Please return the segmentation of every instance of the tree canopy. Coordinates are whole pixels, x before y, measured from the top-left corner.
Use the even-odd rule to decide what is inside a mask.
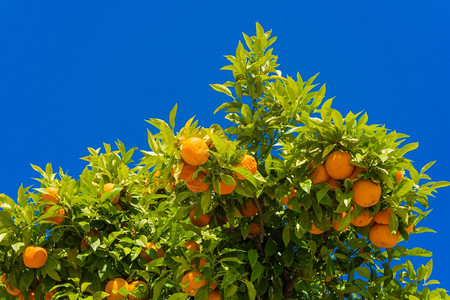
[[[119,139],[114,150],[108,143],[101,149],[88,148],[87,166],[76,180],[60,169],[56,174],[50,163],[44,168],[31,165],[39,174],[39,188],[20,186],[16,200],[0,194],[0,270],[3,275],[0,292],[3,299],[180,299],[448,299],[447,291],[434,287],[439,281],[431,279],[433,260],[417,268],[406,257],[413,256],[431,257],[431,252],[420,248],[408,248],[406,242],[431,229],[420,227],[420,221],[430,212],[428,198],[450,183],[445,181],[434,182],[425,172],[435,163],[430,162],[418,170],[405,155],[418,147],[418,143],[405,143],[406,135],[369,122],[367,113],[348,113],[344,116],[331,106],[334,99],[325,99],[326,86],[313,83],[318,75],[305,80],[299,75],[285,77],[278,68],[277,59],[271,46],[277,39],[256,23],[256,36],[243,35],[245,41],[239,42],[235,54],[225,56],[230,63],[221,69],[233,72],[233,80],[210,86],[229,98],[215,112],[223,112],[230,124],[226,129],[216,124],[204,128],[193,117],[177,131],[175,123],[178,106],[172,109],[167,122],[156,117],[146,121],[154,127],[148,131],[149,150],[142,150],[139,163],[132,161],[137,148],[127,149]]]

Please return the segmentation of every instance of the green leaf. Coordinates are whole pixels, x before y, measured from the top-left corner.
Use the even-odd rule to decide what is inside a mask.
[[[365,278],[370,280],[370,273],[369,269],[368,269],[365,267],[359,267],[355,268],[355,271],[361,276]]]
[[[223,85],[219,84],[210,84],[211,87],[215,90],[219,92],[225,93],[227,95],[233,98],[234,99],[235,99],[232,94],[230,90],[228,88]]]
[[[285,245],[287,247],[290,242],[290,226],[288,225],[286,225],[283,230],[282,234],[282,238]]]
[[[175,104],[170,113],[169,118],[169,122],[172,129],[176,128],[175,127],[175,120],[177,109],[177,104]]]
[[[250,282],[246,280],[242,280],[244,283],[246,285],[248,294],[249,300],[254,300],[256,296],[256,290],[253,284]]]
[[[212,196],[211,192],[212,193],[211,189],[208,189],[208,190],[202,193],[201,198],[201,208],[203,213],[206,213],[208,210],[211,203]]]
[[[414,150],[418,147],[418,143],[410,143],[401,148],[396,151],[396,155],[399,157],[403,157],[407,152]]]
[[[250,251],[249,249],[248,256],[250,264],[250,265],[252,268],[254,267],[256,262],[257,262],[259,255],[258,257],[258,253],[256,249],[251,249]],[[252,280],[251,280],[252,282],[254,281]]]
[[[424,283],[425,286],[435,284],[440,284],[440,282],[436,280],[432,280],[428,281],[425,285]]]
[[[264,268],[259,261],[257,261],[253,268],[250,281],[253,282],[263,274]]]
[[[433,261],[431,258],[425,266],[426,268],[426,273],[423,279],[426,281],[428,280],[428,279],[431,275],[433,268]]]
[[[228,270],[223,278],[222,283],[222,287],[224,288],[231,284],[233,284],[240,275],[236,270]]]

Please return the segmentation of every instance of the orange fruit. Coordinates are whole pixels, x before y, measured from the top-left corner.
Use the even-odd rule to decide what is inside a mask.
[[[105,185],[104,183],[103,190],[105,192],[111,192],[114,188],[114,183],[106,183]],[[120,194],[119,192],[112,200],[111,198],[111,203],[113,204],[117,204],[119,200]],[[101,196],[100,194],[99,198]]]
[[[322,165],[317,166],[312,172],[308,174],[308,177],[311,178],[312,183],[315,184],[323,182],[327,182],[329,178],[329,176],[327,172],[324,164],[320,164]],[[309,166],[310,169],[312,166],[312,161]]]
[[[187,181],[195,172],[198,168],[198,166],[193,166],[186,163],[184,163],[182,168],[178,176],[178,178],[184,181]],[[174,176],[175,173],[173,169],[171,171],[172,176]]]
[[[414,229],[414,224],[412,224],[407,227],[403,229],[408,233],[411,233]]]
[[[316,235],[324,233],[325,232],[321,230],[316,227],[314,223],[312,223],[312,229],[308,231],[312,234],[315,234]]]
[[[195,260],[197,259],[193,258],[191,260],[191,264],[194,268],[199,269],[201,269],[206,265],[207,261],[205,258],[197,258],[198,262],[198,265]]]
[[[66,214],[64,209],[62,208],[57,210],[53,213],[60,215],[61,216],[58,216],[48,217],[47,220],[50,221],[54,222],[59,225],[60,225],[64,222],[65,216]],[[46,214],[51,207],[51,206],[50,206],[45,209],[45,212]]]
[[[193,253],[195,253],[199,251],[200,251],[200,247],[199,247],[198,243],[197,243],[194,241],[190,240],[190,241],[185,242],[184,246],[188,249],[192,249],[193,251]]]
[[[163,248],[157,248],[155,244],[152,242],[148,242],[148,243],[145,249],[140,252],[139,256],[143,257],[147,262],[149,262],[153,260],[150,256],[151,255],[147,254],[146,250],[152,249],[156,251],[157,255],[157,259],[158,258],[164,257],[165,253]]]
[[[332,227],[337,231],[339,231],[339,230],[340,222],[334,222],[333,220],[332,225]],[[341,220],[348,214],[346,212],[342,212],[341,214],[340,212],[340,216]],[[344,228],[340,230],[341,231],[343,231],[349,228],[350,224],[348,225]]]
[[[208,300],[222,300],[222,298],[219,291],[215,290],[211,292],[208,297]]]
[[[396,182],[399,183],[403,178],[403,171],[399,171],[395,173]]]
[[[31,300],[35,300],[35,295],[34,291],[28,291],[28,299]],[[25,299],[24,295],[20,293],[17,298],[17,300],[23,300]]]
[[[198,227],[204,227],[210,223],[210,216],[207,214],[202,214],[195,218],[195,208],[197,207],[194,207],[190,212],[189,217],[192,224]]]
[[[204,192],[208,190],[210,184],[205,182],[203,182],[203,178],[207,175],[204,173],[199,173],[197,177],[197,178],[190,177],[186,182],[186,187],[190,190],[195,193],[200,193]]]
[[[7,281],[6,278],[6,274],[3,274],[0,281],[4,283],[5,283],[5,287],[7,291],[10,295],[17,296],[21,294],[20,290],[13,286],[10,286]]]
[[[249,223],[249,234],[258,235],[260,235],[261,231],[260,225],[259,223],[251,222],[253,223]]]
[[[205,276],[203,274],[197,271],[191,271],[186,274],[183,277],[181,281],[181,286],[182,290],[186,293],[189,293],[190,296],[195,296],[200,288],[206,285],[207,283],[206,279],[201,279]]]
[[[256,173],[257,169],[257,164],[255,158],[251,156],[246,154],[241,162],[236,165],[233,166],[236,167],[244,167],[250,171],[253,175]],[[245,180],[246,178],[242,175],[237,172],[235,172],[236,177],[240,180]]]
[[[282,202],[289,208],[287,209],[292,209],[292,205],[288,205],[289,200],[294,197],[297,196],[298,191],[295,189],[294,188],[292,192],[289,196],[285,197],[282,198]],[[299,207],[303,206],[302,205],[300,202]]]
[[[330,177],[327,182],[328,182],[328,185],[329,183],[331,187],[330,188],[331,191],[334,191],[336,187],[339,188],[340,188],[341,185],[339,181],[335,179]]]
[[[33,246],[29,246],[25,248],[23,255],[23,261],[26,267],[31,268],[39,268],[45,265],[47,261],[48,256],[47,252],[44,248],[40,247]]]
[[[356,216],[356,220],[353,216],[353,213],[352,214],[351,223],[353,226],[360,227],[364,227],[368,225],[372,222],[373,218],[368,210],[365,210],[364,212],[357,217]],[[353,206],[351,210],[353,212]]]
[[[369,179],[366,180],[360,179],[355,181],[352,188],[353,194],[352,201],[361,207],[369,207],[377,204],[380,199],[382,191],[381,190],[381,186],[377,183],[376,183]]]
[[[233,178],[233,179],[235,183],[234,185],[227,185],[225,182],[221,181],[219,182],[220,190],[220,195],[222,195],[229,194],[233,192],[237,186],[237,182],[236,179]],[[216,192],[216,193],[218,192],[214,189]]]
[[[349,179],[353,180],[356,179],[359,173],[364,171],[367,172],[368,170],[368,169],[357,166],[354,166],[354,169],[350,176],[348,176],[348,180]]]
[[[391,213],[391,207],[389,207],[377,213],[373,218],[374,222],[378,224],[381,224],[388,225]]]
[[[107,282],[105,288],[105,292],[109,294],[107,297],[108,300],[126,299],[126,296],[123,296],[117,292],[123,287],[126,287],[128,290],[128,284],[126,280],[122,278],[115,278]]]
[[[49,193],[47,194],[42,194],[42,200],[45,201],[50,201],[56,203],[54,204],[59,204],[58,188],[54,187],[47,187],[46,190]]]
[[[181,148],[181,156],[185,162],[193,166],[198,166],[202,165],[208,161],[209,155],[209,150],[208,146],[201,138],[197,137],[190,137],[185,140]]]
[[[328,157],[325,163],[326,173],[331,177],[335,179],[344,179],[351,175],[354,170],[354,165],[350,163],[351,159],[352,159],[351,155],[343,151],[339,150],[331,153]]]
[[[240,207],[240,212],[246,217],[251,217],[257,214],[258,213],[258,209],[254,200],[251,201],[251,202],[247,200],[244,200],[244,205]]]
[[[54,291],[47,292],[45,295],[45,300],[51,300],[55,294],[58,290],[54,290]]]
[[[139,280],[135,280],[137,281],[134,281],[129,284],[128,285],[128,289],[129,293],[133,292],[135,289],[135,292],[138,292],[138,290],[142,291],[142,294],[139,295],[141,295],[145,293],[143,288],[138,287],[142,285],[146,287],[146,297],[142,298],[138,298],[132,295],[128,294],[128,299],[135,300],[147,300],[149,299],[148,294],[148,285],[144,282]]]
[[[380,248],[392,248],[398,243],[400,234],[398,230],[395,235],[392,235],[389,228],[389,225],[379,224],[375,224],[370,228],[369,233],[369,239],[372,243],[374,245]]]

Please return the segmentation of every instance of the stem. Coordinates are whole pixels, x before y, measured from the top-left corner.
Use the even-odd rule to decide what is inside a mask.
[[[300,272],[296,273],[291,279],[291,277],[288,271],[288,270],[285,269],[283,272],[283,276],[285,281],[285,285],[283,295],[285,297],[292,297],[295,284],[298,280],[301,274]]]

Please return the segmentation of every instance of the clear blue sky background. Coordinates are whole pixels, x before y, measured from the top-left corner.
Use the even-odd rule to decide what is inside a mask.
[[[409,154],[418,169],[429,161],[437,160],[437,164],[428,172],[433,180],[450,180],[448,147],[449,125],[449,108],[448,89],[450,77],[450,1],[244,1],[169,1],[161,3],[154,1],[32,1],[2,0],[0,6],[0,192],[15,198],[19,184],[38,186],[31,178],[39,176],[30,168],[30,163],[44,167],[47,162],[60,166],[76,179],[86,164],[78,158],[88,155],[87,147],[101,147],[103,142],[113,144],[116,139],[122,140],[126,146],[148,149],[145,119],[153,117],[166,119],[175,102],[179,104],[178,125],[195,115],[205,128],[214,123],[225,124],[222,113],[212,117],[212,112],[226,98],[209,87],[209,83],[221,83],[232,78],[230,72],[218,70],[227,63],[223,55],[234,53],[242,32],[254,35],[255,22],[260,22],[265,29],[272,29],[278,40],[274,45],[283,74],[295,75],[298,70],[305,79],[320,71],[317,82],[327,83],[327,97],[336,96],[334,107],[345,113],[367,111],[370,123],[385,124],[389,128],[411,135],[407,142],[419,142],[419,149]],[[432,277],[441,281],[441,287],[450,290],[448,249],[450,242],[448,223],[450,207],[450,188],[445,188],[431,201],[432,213],[423,225],[437,230],[437,234],[430,233],[412,236],[408,247],[423,247],[434,252],[434,271]],[[417,267],[428,259],[412,259]]]

